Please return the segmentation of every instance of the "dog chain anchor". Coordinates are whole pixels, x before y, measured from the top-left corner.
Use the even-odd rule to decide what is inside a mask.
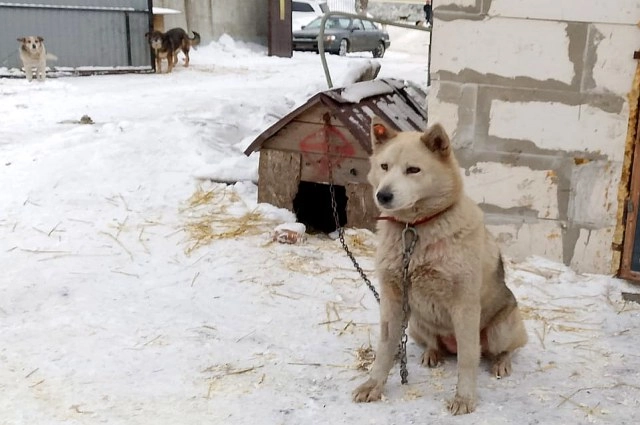
[[[418,234],[414,226],[407,223],[402,232],[403,258],[403,277],[402,281],[403,289],[403,305],[402,334],[398,352],[400,359],[400,369],[401,383],[405,385],[408,381],[407,360],[406,346],[408,338],[406,330],[408,326],[408,321],[410,312],[409,299],[409,291],[411,283],[411,279],[409,273],[409,269],[410,261],[418,239]]]

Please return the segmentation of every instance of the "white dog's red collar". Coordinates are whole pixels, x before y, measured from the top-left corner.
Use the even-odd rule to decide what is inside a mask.
[[[449,210],[449,207],[433,215],[424,217],[418,220],[411,222],[407,222],[399,220],[394,217],[390,216],[382,216],[376,217],[376,220],[384,220],[393,222],[413,227],[430,222],[444,213]]]

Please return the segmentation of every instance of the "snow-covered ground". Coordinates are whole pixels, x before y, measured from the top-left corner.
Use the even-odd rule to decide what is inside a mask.
[[[286,245],[271,241],[273,228],[296,219],[290,212],[256,203],[257,154],[247,158],[241,152],[265,128],[326,86],[318,55],[295,52],[293,59],[267,57],[263,48],[237,43],[226,37],[193,53],[190,69],[178,68],[170,75],[128,75],[49,79],[44,83],[0,78],[0,424],[405,424],[409,423],[524,424],[638,423],[640,408],[640,306],[622,301],[621,291],[638,292],[637,288],[607,276],[576,274],[563,266],[537,257],[508,267],[508,280],[522,307],[531,342],[515,356],[513,376],[499,381],[491,377],[484,363],[479,378],[479,405],[475,414],[450,418],[444,400],[452,395],[455,383],[455,359],[432,371],[419,366],[420,348],[409,343],[409,384],[403,387],[394,367],[382,403],[354,404],[349,394],[363,379],[377,335],[378,306],[335,240],[323,235],[309,235],[300,244]],[[382,63],[381,76],[408,79],[424,87],[426,79],[426,43],[420,37],[410,43],[395,41]],[[348,230],[347,241],[366,271],[372,276],[373,234],[363,230]],[[372,57],[364,53],[346,58],[328,57],[334,81],[339,86]],[[241,181],[230,186],[208,182],[206,178]],[[76,123],[86,114],[94,125]]]

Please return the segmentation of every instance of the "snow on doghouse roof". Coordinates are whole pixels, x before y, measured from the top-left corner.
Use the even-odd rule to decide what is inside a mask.
[[[304,104],[297,108],[274,124],[258,136],[247,148],[244,152],[247,156],[260,149],[264,143],[297,117],[304,112],[320,103],[327,107],[357,139],[365,151],[371,153],[370,138],[369,132],[371,117],[376,115],[383,119],[398,130],[403,131],[424,131],[427,126],[427,115],[425,110],[414,96],[421,96],[423,101],[425,95],[422,91],[414,87],[409,88],[403,81],[392,79],[381,79],[356,83],[346,87],[328,90],[317,94],[312,97]],[[416,93],[411,95],[410,90]]]

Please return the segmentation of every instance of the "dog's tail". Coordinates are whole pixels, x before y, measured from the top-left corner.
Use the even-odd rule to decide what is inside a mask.
[[[57,56],[47,52],[46,57],[47,60],[56,61],[58,60],[58,58]]]
[[[195,31],[192,31],[194,35],[194,37],[192,38],[188,38],[191,46],[196,46],[200,44],[201,38],[199,33]]]

